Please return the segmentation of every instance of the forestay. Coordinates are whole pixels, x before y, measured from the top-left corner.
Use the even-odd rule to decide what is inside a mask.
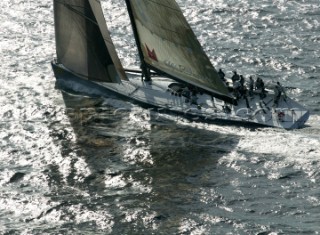
[[[56,40],[56,49],[58,62],[63,64],[68,69],[84,78],[95,81],[114,82],[118,82],[122,79],[127,80],[124,70],[117,55],[116,51],[109,34],[101,7],[100,1],[94,0],[54,0],[54,8]]]
[[[178,5],[174,0],[126,0],[134,29],[136,34],[139,50],[143,59],[142,63],[146,63],[150,67],[165,73],[173,78],[188,83],[206,90],[225,100],[232,99],[225,85],[221,80],[206,54],[200,44]]]

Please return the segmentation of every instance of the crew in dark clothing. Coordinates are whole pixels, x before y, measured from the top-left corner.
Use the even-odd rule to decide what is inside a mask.
[[[265,87],[264,83],[262,79],[260,79],[260,83],[261,89],[260,98],[262,99],[266,97],[265,91]]]
[[[150,68],[147,67],[146,69],[145,80],[146,81],[151,81],[151,75]]]
[[[282,93],[283,94],[285,95],[285,91],[281,84],[279,83],[281,82],[277,82],[277,83],[274,89],[274,106],[277,106],[281,97]]]
[[[261,88],[261,81],[260,77],[257,77],[256,81],[255,82],[255,88],[256,90],[260,90]]]
[[[141,71],[141,81],[151,81],[151,75],[150,68],[146,67],[145,68],[142,64],[140,65]]]
[[[226,82],[225,78],[225,74],[222,70],[221,67],[218,72],[218,74],[220,78],[223,82]]]
[[[240,80],[240,76],[238,75],[236,71],[233,71],[234,74],[233,75],[231,79],[232,79],[233,83],[236,81],[239,81]]]
[[[240,75],[240,95],[243,96],[245,95],[246,88],[245,85],[245,79],[243,75]]]
[[[255,83],[256,89],[258,91],[260,91],[260,98],[262,99],[266,97],[266,95],[265,86],[263,81],[259,76],[256,81],[256,85]]]
[[[242,76],[244,75],[240,75],[240,82],[241,86],[244,86],[245,80],[246,79]]]
[[[252,97],[253,97],[254,93],[253,94],[254,86],[254,81],[252,77],[253,76],[250,76],[249,81],[249,96]]]
[[[246,106],[249,110],[250,108],[248,97],[248,90],[246,86],[244,85],[242,88],[242,96],[246,103]]]

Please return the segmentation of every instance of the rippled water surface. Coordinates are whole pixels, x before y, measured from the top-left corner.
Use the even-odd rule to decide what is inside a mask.
[[[52,1],[26,0],[2,0],[0,4],[1,51],[0,122],[0,234],[277,234],[320,234],[320,109],[320,6],[318,0],[299,1],[273,0],[223,0],[187,0],[178,2],[213,64],[229,72],[235,69],[246,75],[260,75],[269,86],[277,80],[291,88],[287,91],[289,95],[310,109],[312,116],[304,128],[292,131],[269,128],[254,129],[246,127],[194,123],[178,117],[153,113],[132,104],[119,100],[86,97],[67,93],[55,88],[55,80],[49,64],[55,54]],[[138,67],[138,59],[124,1],[103,0],[102,4],[107,22],[122,62],[127,67]]]

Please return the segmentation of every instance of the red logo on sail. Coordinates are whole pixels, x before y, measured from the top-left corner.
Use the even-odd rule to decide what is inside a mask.
[[[148,44],[145,44],[146,48],[149,58],[151,58],[153,60],[158,61],[157,56],[154,49],[150,50],[148,46],[146,45]]]

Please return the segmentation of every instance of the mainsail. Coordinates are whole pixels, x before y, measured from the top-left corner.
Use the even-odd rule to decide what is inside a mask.
[[[62,64],[71,71],[88,79],[93,81],[118,82],[122,79],[127,80],[124,70],[117,55],[115,48],[109,34],[103,14],[100,1],[96,0],[54,0],[54,12],[56,39],[56,49],[58,62]]]
[[[229,93],[227,88],[220,78],[200,44],[178,5],[174,0],[126,0],[127,5],[140,54],[142,66],[146,65],[150,68],[165,73],[173,78],[201,88],[208,91],[219,98],[230,101],[232,98]]]

